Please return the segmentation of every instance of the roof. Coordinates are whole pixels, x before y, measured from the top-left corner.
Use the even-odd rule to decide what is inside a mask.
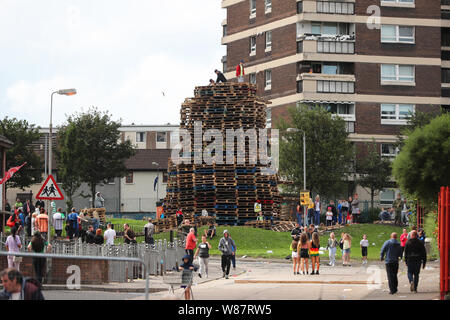
[[[3,147],[8,148],[12,147],[14,143],[13,142],[9,140],[5,137],[1,135],[0,136],[0,146]]]
[[[172,149],[137,149],[135,155],[129,159],[124,162],[128,170],[147,170],[151,171],[164,170],[168,170],[168,161],[171,155]]]

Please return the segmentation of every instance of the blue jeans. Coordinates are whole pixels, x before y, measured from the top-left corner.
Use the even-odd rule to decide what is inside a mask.
[[[315,225],[319,225],[320,223],[320,211],[315,211],[314,219],[314,223]]]

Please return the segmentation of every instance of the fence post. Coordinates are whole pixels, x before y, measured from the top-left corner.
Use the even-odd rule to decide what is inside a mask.
[[[450,291],[449,286],[450,279],[449,274],[449,258],[450,240],[449,236],[450,228],[450,192],[449,187],[441,187],[439,196],[438,209],[439,232],[438,235],[439,239],[438,239],[440,254],[440,286],[441,300],[444,300]]]

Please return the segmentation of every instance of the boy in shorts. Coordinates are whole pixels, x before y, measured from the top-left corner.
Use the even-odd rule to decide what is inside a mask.
[[[362,262],[363,264],[367,264],[367,258],[368,252],[369,242],[367,239],[366,233],[365,235],[364,233],[363,238],[360,242],[360,244],[362,255]]]

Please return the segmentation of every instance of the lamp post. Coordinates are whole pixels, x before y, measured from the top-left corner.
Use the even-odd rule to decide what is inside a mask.
[[[305,131],[303,131],[303,189],[306,190],[306,140]],[[307,207],[308,206],[304,206],[304,226],[306,226],[307,212],[306,213]],[[296,128],[288,128],[287,131],[290,132],[299,132],[300,130]]]
[[[68,96],[77,94],[76,89],[63,89],[56,91],[52,92],[51,97],[50,115],[49,136],[49,141],[48,146],[49,144],[48,161],[48,166],[47,177],[52,174],[52,115],[53,95],[56,93],[60,95],[64,95]],[[47,200],[48,216],[48,227],[47,238],[49,244],[50,242],[51,219],[51,217],[52,217],[50,213],[50,207]]]

